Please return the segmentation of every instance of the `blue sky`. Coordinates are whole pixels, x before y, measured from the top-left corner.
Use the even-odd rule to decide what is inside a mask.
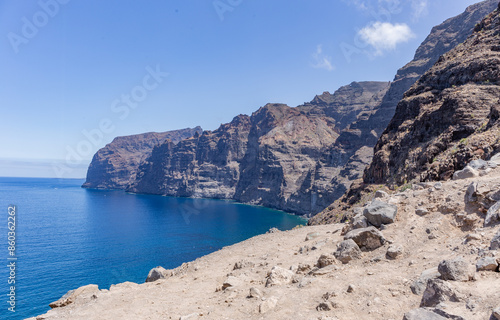
[[[269,102],[280,102],[296,106],[325,91],[332,91],[353,81],[376,80],[391,81],[397,70],[411,60],[418,45],[425,39],[432,27],[457,14],[476,1],[456,0],[271,0],[171,0],[167,1],[91,0],[51,0],[29,1],[0,0],[0,88],[3,137],[0,142],[0,176],[48,176],[83,177],[94,152],[117,136],[153,131],[166,131],[199,125],[211,131],[240,113],[249,114]],[[73,169],[58,172],[52,164],[69,167]],[[27,170],[24,163],[38,162]]]

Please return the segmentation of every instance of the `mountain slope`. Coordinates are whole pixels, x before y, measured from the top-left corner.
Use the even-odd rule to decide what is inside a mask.
[[[441,57],[437,63],[406,93],[404,99],[399,103],[394,117],[377,144],[373,161],[363,178],[366,183],[382,183],[387,181],[399,184],[412,180],[424,181],[450,179],[454,171],[462,169],[471,159],[488,158],[500,148],[500,134],[498,118],[500,117],[500,19],[497,9],[476,27],[474,33],[465,42]]]

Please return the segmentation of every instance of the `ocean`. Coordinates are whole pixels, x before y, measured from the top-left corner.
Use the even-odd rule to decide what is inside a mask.
[[[88,190],[80,187],[84,180],[71,179],[15,178],[0,178],[0,201],[2,215],[0,226],[0,247],[4,261],[0,268],[0,319],[22,319],[45,313],[51,308],[47,304],[58,299],[68,291],[89,284],[96,284],[102,289],[108,289],[110,285],[128,281],[143,283],[150,269],[158,265],[170,269],[227,246],[266,232],[273,227],[284,231],[306,222],[299,217],[266,208],[238,204],[230,201],[166,197],[160,196],[130,194],[120,191]],[[9,246],[9,212],[15,217],[15,248]],[[9,311],[9,298],[15,297],[15,312]],[[15,210],[9,209],[9,205],[15,205]],[[16,286],[13,295],[10,286]]]

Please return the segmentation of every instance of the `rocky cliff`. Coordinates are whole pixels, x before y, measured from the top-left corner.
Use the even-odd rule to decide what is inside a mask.
[[[154,132],[122,137],[118,137],[95,154],[88,169],[86,181],[82,187],[87,188],[124,189],[129,185],[130,181],[134,178],[140,163],[150,154],[154,146],[161,144],[168,140],[175,144],[182,140],[193,136],[194,134],[203,132],[200,126],[193,129],[185,129],[159,133]]]
[[[452,177],[454,171],[461,169],[471,160],[489,157],[500,148],[500,132],[499,125],[500,109],[499,105],[500,93],[500,22],[498,10],[496,10],[476,26],[473,34],[463,43],[441,57],[438,61],[405,95],[404,99],[399,103],[394,117],[376,145],[374,158],[364,177],[365,183],[377,183],[390,182],[401,184],[411,180],[425,181],[434,180],[446,180]]]
[[[300,214],[317,213],[344,193],[351,182],[347,179],[333,180],[343,168],[344,162],[339,162],[332,156],[330,148],[342,131],[363,112],[369,112],[378,106],[389,84],[382,82],[355,82],[338,90],[333,94],[326,92],[316,97],[309,103],[294,108],[281,104],[268,104],[249,116],[241,115],[214,131],[205,131],[200,135],[182,141],[175,145],[169,142],[156,146],[149,157],[140,165],[138,174],[128,190],[132,192],[177,196],[233,199],[240,202],[266,206]]]
[[[345,168],[356,167],[350,172],[363,171],[365,163],[371,164],[373,149],[359,146],[375,146],[379,137],[384,131],[395,114],[399,101],[403,98],[403,94],[427,71],[438,61],[440,56],[446,53],[461,43],[471,35],[475,27],[485,16],[493,11],[498,6],[498,0],[488,0],[473,5],[467,8],[464,13],[452,18],[433,28],[430,34],[424,41],[417,50],[414,59],[398,71],[389,89],[383,98],[381,105],[373,111],[358,115],[358,120],[349,125],[340,135],[336,142],[332,147],[332,154],[342,155],[342,160],[348,159]],[[350,188],[343,197],[331,205],[324,211],[314,217],[308,223],[313,224],[329,223],[343,219],[351,204],[358,201],[363,197],[360,193],[362,189],[368,193],[372,192],[373,188],[361,185],[359,181],[355,181],[354,187]],[[365,181],[370,182],[384,183],[388,175],[377,176],[380,168],[371,167],[371,173],[367,175]],[[351,155],[357,153],[357,159],[363,159],[363,162],[353,161],[356,157]],[[392,166],[396,163],[387,164]],[[359,150],[364,150],[363,154]]]

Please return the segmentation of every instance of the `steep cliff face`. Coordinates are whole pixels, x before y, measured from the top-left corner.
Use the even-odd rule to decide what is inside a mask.
[[[344,167],[333,159],[330,148],[337,138],[340,132],[361,113],[377,108],[390,83],[372,82],[361,82],[343,87],[333,94],[326,92],[304,105],[294,108],[281,104],[268,104],[249,116],[238,115],[231,123],[223,125],[213,132],[207,131],[198,136],[182,141],[176,145],[167,142],[154,148],[150,157],[143,162],[135,179],[128,190],[134,192],[177,196],[233,199],[241,202],[266,206],[300,214],[317,213],[341,195],[349,187],[350,179],[334,179]]]
[[[197,127],[193,129],[185,129],[159,133],[154,132],[116,138],[110,143],[96,153],[88,169],[86,181],[82,187],[87,188],[125,189],[134,177],[141,162],[148,157],[155,146],[169,140],[174,144],[184,139],[191,137],[196,133],[202,133],[201,127]]]
[[[449,179],[455,170],[461,169],[472,159],[489,157],[500,148],[499,122],[500,108],[500,13],[496,10],[476,26],[473,34],[466,41],[443,56],[439,60],[405,95],[404,99],[399,103],[394,117],[377,144],[373,161],[364,177],[365,182],[372,183],[393,182],[398,184],[415,179],[423,181]]]

